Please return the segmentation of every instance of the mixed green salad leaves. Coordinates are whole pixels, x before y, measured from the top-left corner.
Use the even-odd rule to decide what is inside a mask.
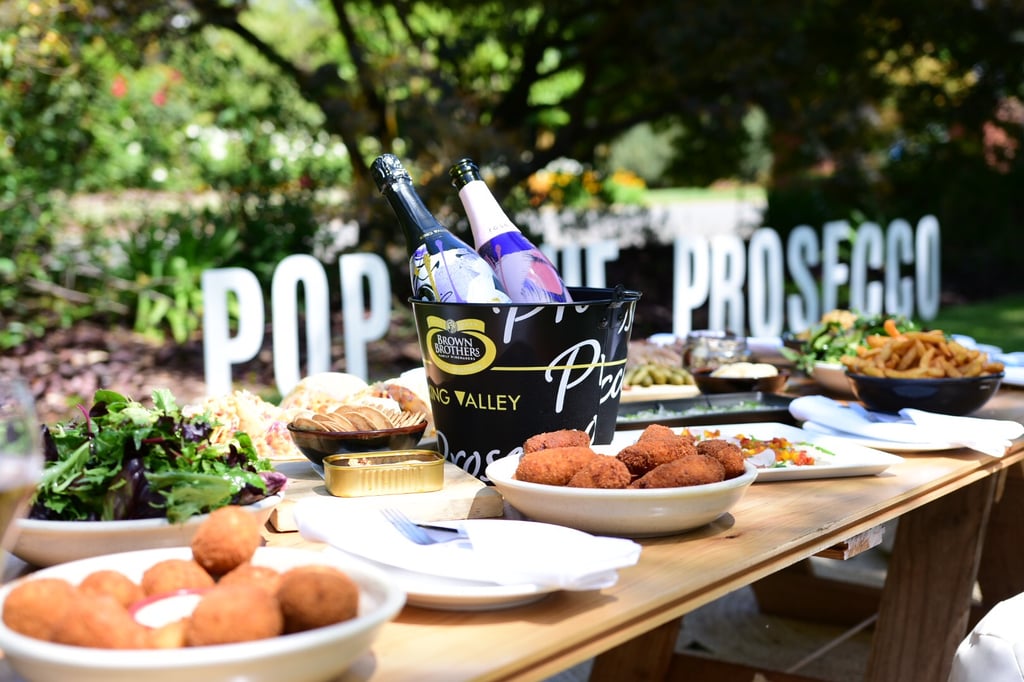
[[[217,443],[210,441],[216,425],[208,415],[184,415],[169,390],[163,389],[152,392],[153,409],[111,390],[96,391],[91,409],[83,412],[83,418],[44,427],[45,468],[32,501],[29,518],[49,520],[94,521],[164,518],[175,524],[228,504],[247,505],[283,490],[286,476],[274,471],[270,462],[257,455],[249,434],[239,432],[227,442]]]
[[[783,348],[780,353],[793,362],[797,368],[809,374],[817,362],[839,363],[842,357],[856,355],[858,347],[867,345],[865,339],[871,335],[886,335],[883,325],[887,319],[892,318],[900,331],[909,331],[917,328],[916,324],[902,316],[887,316],[881,315],[861,316],[849,311],[835,311],[823,317],[820,323],[809,330],[798,351],[791,348]]]

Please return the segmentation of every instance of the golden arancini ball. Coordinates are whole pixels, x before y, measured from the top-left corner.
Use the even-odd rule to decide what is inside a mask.
[[[144,598],[145,594],[141,586],[118,571],[109,569],[93,571],[83,579],[79,586],[81,592],[87,594],[106,594],[113,597],[124,607],[129,607],[134,603]]]
[[[247,562],[240,565],[221,577],[218,581],[218,586],[224,585],[245,584],[255,586],[265,590],[272,594],[276,594],[281,578],[281,573],[277,569]]]
[[[200,646],[242,642],[275,637],[283,633],[283,618],[277,599],[265,590],[249,585],[217,586],[204,595],[193,611],[185,628],[185,640],[188,646]]]
[[[148,644],[148,632],[146,628],[133,619],[129,611],[110,595],[79,594],[55,629],[51,640],[56,643],[86,647],[113,649],[130,649],[145,648]]]
[[[191,543],[194,559],[210,573],[216,576],[224,575],[236,567],[251,560],[256,550],[262,542],[261,526],[256,516],[236,505],[231,505],[215,509],[200,525]]]
[[[30,578],[25,580],[11,590],[4,602],[2,620],[7,627],[21,634],[39,639],[50,640],[58,624],[62,621],[78,593],[75,587],[67,581],[59,578]]]
[[[290,569],[283,574],[277,593],[277,598],[284,616],[285,632],[292,633],[329,625],[351,619],[357,615],[359,602],[359,587],[344,571],[325,565],[310,565]]]
[[[141,582],[142,589],[147,596],[172,592],[183,589],[209,588],[214,586],[214,580],[208,572],[194,560],[188,559],[167,559],[156,563],[144,572]]]

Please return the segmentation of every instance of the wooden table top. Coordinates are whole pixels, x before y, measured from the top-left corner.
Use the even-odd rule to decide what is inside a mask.
[[[622,570],[617,585],[597,592],[557,592],[535,603],[504,610],[480,612],[453,612],[407,607],[382,632],[369,653],[355,663],[343,680],[542,679],[586,660],[800,560],[1024,460],[1024,443],[1021,439],[1001,459],[966,450],[901,454],[903,461],[877,476],[754,483],[732,511],[707,527],[680,535],[641,540],[644,547],[638,565]],[[1024,391],[1003,389],[978,416],[1024,420]],[[307,545],[297,534],[267,533],[270,545]]]
[[[356,661],[341,679],[345,682],[407,680],[541,680],[657,629],[728,593],[781,570],[834,545],[1024,461],[1024,442],[1021,438],[1001,459],[966,450],[900,454],[904,460],[877,476],[754,483],[731,512],[704,528],[673,536],[640,540],[643,548],[638,565],[620,571],[618,584],[596,592],[554,592],[536,603],[502,610],[465,612],[406,607],[393,622],[385,625],[369,652]],[[977,416],[1024,421],[1024,391],[1006,387]],[[268,545],[322,548],[293,532],[283,533],[268,529]],[[0,680],[15,679],[0,658]]]

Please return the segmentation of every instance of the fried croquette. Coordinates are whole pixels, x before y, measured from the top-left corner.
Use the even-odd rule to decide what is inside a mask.
[[[123,606],[127,608],[144,597],[145,593],[140,585],[118,571],[109,569],[95,571],[86,576],[78,586],[81,592],[89,594],[106,594],[113,597]]]
[[[576,472],[568,482],[569,487],[612,489],[626,488],[632,480],[632,476],[624,463],[613,456],[599,455]]]
[[[240,565],[221,577],[218,581],[218,585],[246,584],[255,586],[274,594],[280,585],[281,573],[273,568],[247,562]]]
[[[662,488],[698,485],[717,482],[724,480],[724,468],[718,460],[706,455],[692,454],[657,466],[632,483],[629,487],[642,488]]]
[[[623,449],[615,456],[626,465],[631,474],[635,477],[644,475],[658,466],[683,457],[697,454],[696,447],[689,439],[678,437],[673,439],[663,438],[652,438],[645,441],[639,441]]]
[[[86,647],[112,649],[137,649],[146,648],[149,644],[148,630],[134,619],[126,608],[119,603],[115,597],[105,594],[89,594],[79,593],[72,602],[64,617],[53,632],[52,641],[61,644]]]
[[[276,596],[254,586],[240,585],[219,586],[207,592],[198,603],[192,613],[185,628],[185,641],[188,646],[199,646],[251,641],[275,637],[283,633],[284,619]]]
[[[591,444],[590,438],[584,431],[571,429],[563,429],[555,431],[537,434],[527,439],[523,444],[524,452],[528,453],[551,448],[571,447],[575,446],[588,448]]]
[[[661,439],[674,439],[680,436],[669,427],[659,424],[651,424],[643,430],[637,440],[637,442]]]
[[[214,587],[214,579],[199,563],[191,559],[166,559],[155,564],[144,572],[141,582],[142,589],[147,596],[176,591],[182,589]]]
[[[524,454],[519,461],[514,478],[521,481],[551,485],[565,486],[575,473],[586,464],[598,455],[588,446],[569,446],[565,447],[548,448]]]
[[[714,457],[723,465],[726,479],[734,478],[745,473],[745,458],[738,445],[723,439],[709,439],[700,441],[697,445],[698,453]]]
[[[241,564],[250,560],[261,543],[261,527],[256,516],[236,505],[230,505],[214,510],[199,527],[191,542],[191,547],[195,561],[213,576],[224,575]]]
[[[45,640],[50,640],[56,628],[63,620],[77,594],[77,588],[67,581],[59,578],[37,578],[25,580],[11,589],[4,602],[2,620],[7,627],[23,635]]]
[[[277,593],[277,599],[284,617],[284,632],[289,633],[299,632],[348,620],[355,617],[358,613],[359,595],[358,585],[344,572],[334,567],[322,565],[309,565],[290,569],[283,574]]]

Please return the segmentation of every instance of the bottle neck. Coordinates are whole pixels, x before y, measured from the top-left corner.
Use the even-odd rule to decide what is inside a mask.
[[[446,229],[428,209],[410,182],[399,180],[389,184],[384,188],[383,193],[394,211],[406,237],[409,248],[413,248],[427,236]]]
[[[476,244],[478,248],[497,235],[518,230],[491,192],[483,180],[472,180],[459,189],[459,196],[467,215]]]

